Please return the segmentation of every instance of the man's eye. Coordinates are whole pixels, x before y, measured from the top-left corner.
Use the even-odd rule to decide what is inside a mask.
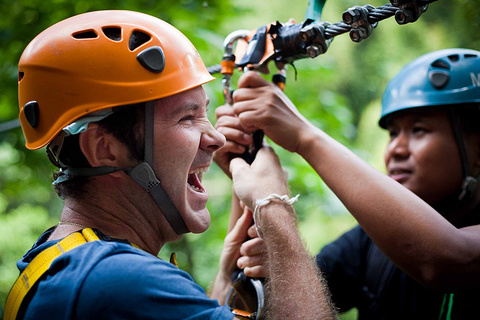
[[[426,129],[424,127],[416,126],[418,127],[414,127],[412,131],[414,132],[412,133],[421,133],[426,132]]]
[[[389,135],[391,139],[396,137],[398,135],[398,131],[394,130],[389,130]]]
[[[194,120],[195,117],[192,115],[188,115],[183,117],[179,120],[182,122],[183,121],[190,121]]]

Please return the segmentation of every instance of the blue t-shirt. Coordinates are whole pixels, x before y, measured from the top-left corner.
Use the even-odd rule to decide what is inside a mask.
[[[213,300],[208,297],[202,287],[195,283],[189,274],[181,270],[172,264],[162,260],[129,244],[116,241],[101,241],[87,242],[63,254],[53,261],[52,265],[25,300],[18,316],[24,315],[24,319],[227,319],[232,319],[233,315],[227,306],[220,306],[217,300]],[[34,245],[17,264],[22,272],[31,260],[42,251],[59,241],[46,241],[53,230],[52,228],[44,233]]]

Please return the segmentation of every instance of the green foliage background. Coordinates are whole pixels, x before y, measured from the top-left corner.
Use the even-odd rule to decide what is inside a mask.
[[[419,55],[435,50],[451,47],[465,47],[480,50],[478,32],[480,25],[479,0],[440,0],[431,4],[426,13],[416,23],[398,26],[393,18],[380,22],[370,38],[359,43],[353,43],[346,34],[335,38],[327,53],[315,59],[305,59],[295,63],[296,72],[289,66],[286,93],[296,104],[301,112],[315,124],[349,147],[379,170],[383,170],[382,154],[387,135],[377,128],[381,94],[386,84],[401,67]],[[173,24],[188,36],[197,47],[208,66],[221,63],[223,39],[229,32],[239,29],[253,29],[277,20],[283,23],[293,17],[297,22],[304,21],[308,0],[256,0],[181,0],[174,2],[166,0],[22,0],[14,1],[0,0],[0,123],[13,119],[18,115],[16,79],[18,59],[26,45],[41,31],[58,21],[70,16],[88,11],[104,9],[126,9],[144,12],[157,16]],[[57,223],[61,208],[61,202],[52,191],[50,177],[52,169],[43,151],[27,151],[20,129],[0,134],[0,314],[8,291],[18,274],[15,264],[45,229]],[[301,193],[300,200],[295,206],[299,216],[299,227],[309,250],[313,255],[325,244],[353,226],[356,222],[306,162],[298,156],[275,147],[289,173],[292,194]],[[188,271],[207,290],[216,273],[219,255],[227,227],[230,203],[230,182],[215,165],[203,180],[210,196],[209,206],[213,223],[208,231],[200,235],[188,235],[162,249],[160,257],[167,260],[171,251],[177,252],[180,267]],[[366,4],[358,0],[327,1],[321,20],[334,23],[340,21],[342,12],[352,6]],[[210,115],[214,123],[214,106],[222,104],[221,77],[217,75],[218,80],[205,86],[212,101]],[[369,3],[377,7],[388,2],[375,0]],[[355,310],[341,317],[347,319],[355,318]]]

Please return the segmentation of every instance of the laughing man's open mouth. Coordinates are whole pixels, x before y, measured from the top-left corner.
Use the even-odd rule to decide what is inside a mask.
[[[197,192],[204,193],[205,191],[201,183],[201,178],[203,175],[203,173],[208,171],[208,167],[202,167],[204,168],[199,168],[191,170],[189,173],[187,181],[188,186],[193,190]]]

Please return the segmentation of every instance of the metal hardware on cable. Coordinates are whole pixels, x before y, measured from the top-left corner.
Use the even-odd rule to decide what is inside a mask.
[[[267,43],[263,57],[260,62],[242,61],[247,45],[240,46],[243,51],[237,49],[234,68],[254,70],[263,73],[269,73],[267,65],[272,59],[277,65],[290,64],[297,60],[309,57],[314,58],[326,52],[333,38],[344,33],[349,33],[353,41],[358,42],[368,37],[379,22],[394,16],[399,25],[414,22],[427,10],[428,4],[438,0],[390,0],[390,3],[375,8],[370,5],[359,6],[353,7],[343,13],[343,21],[332,23],[308,19],[298,24],[288,23],[284,25],[278,22],[267,27]],[[247,43],[252,40],[257,31],[238,30],[233,32],[226,37],[225,44],[225,52],[229,51],[233,56],[233,45],[237,42],[243,41]],[[209,72],[213,74],[220,72],[222,66],[216,65],[208,68]],[[270,41],[273,46],[268,46]]]
[[[404,24],[414,22],[426,11],[428,7],[428,3],[432,2],[437,0],[430,1],[420,0],[390,0],[392,6],[399,8],[395,13],[395,19],[398,24]]]
[[[238,30],[231,33],[225,38],[223,46],[224,46],[224,54],[223,54],[221,66],[219,70],[223,76],[222,82],[223,92],[224,97],[227,104],[233,104],[232,98],[231,85],[231,78],[236,67],[235,62],[236,58],[233,52],[233,47],[235,43],[241,39],[245,39],[251,31],[247,30]],[[212,73],[213,69],[208,72]]]
[[[226,104],[233,105],[233,100],[232,96],[233,92],[231,88],[231,79],[236,66],[235,63],[236,58],[233,52],[233,45],[238,41],[247,37],[250,31],[246,30],[238,30],[228,35],[224,42],[224,53],[222,59],[220,71],[223,77],[222,82],[222,91]],[[253,135],[254,142],[244,154],[242,157],[250,164],[252,163],[258,151],[261,147],[263,142],[263,132],[257,130]],[[251,49],[247,49],[253,54],[250,58],[245,55],[243,56],[244,60],[248,60],[249,63],[251,59],[257,60],[262,59],[259,53],[263,54],[265,47],[261,47],[260,51],[256,44],[262,45],[261,40],[257,35],[256,42],[250,42]],[[264,33],[262,36],[263,44],[267,41]]]
[[[356,6],[349,9],[342,14],[342,18],[345,23],[351,26],[349,34],[352,41],[359,42],[369,37],[373,31],[373,29],[377,26],[378,22],[370,23],[368,19],[368,14],[376,8],[370,5],[365,5],[364,7]]]

